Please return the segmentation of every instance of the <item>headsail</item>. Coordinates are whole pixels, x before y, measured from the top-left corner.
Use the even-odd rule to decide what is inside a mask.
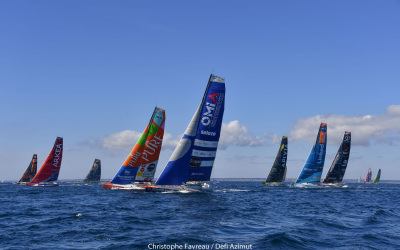
[[[217,150],[220,134],[224,109],[225,95],[225,79],[211,74],[208,82],[207,87],[202,100],[184,134],[175,150],[171,156],[169,161],[157,181],[156,185],[180,185],[184,184],[188,181],[208,181],[210,178]]]
[[[41,183],[39,182],[53,182],[58,180],[62,159],[63,147],[63,138],[61,137],[57,137],[53,147],[51,151],[43,164],[36,175],[35,176],[30,183],[26,185]]]
[[[364,181],[364,184],[369,184],[371,182],[372,178],[372,171],[370,167],[367,174],[367,175]]]
[[[378,184],[380,180],[381,173],[381,169],[379,169],[377,174],[373,182],[374,184]]]
[[[151,123],[147,138],[145,147],[143,151],[139,168],[136,175],[135,182],[149,182],[153,181],[162,145],[165,125],[165,110],[160,108],[156,108],[154,112],[153,118],[153,122]]]
[[[115,184],[125,185],[132,184],[135,180],[137,175],[138,169],[141,164],[142,160],[142,155],[145,149],[146,143],[148,137],[149,131],[151,126],[154,131],[154,126],[157,127],[161,126],[165,120],[164,110],[160,109],[156,107],[147,126],[136,144],[118,172],[110,183]],[[106,188],[109,183],[105,183],[102,188]]]
[[[327,124],[321,123],[315,144],[313,146],[306,162],[301,173],[300,174],[295,184],[302,183],[310,183],[318,185],[320,181],[323,168],[324,164],[326,151],[327,133]]]
[[[33,154],[32,160],[31,161],[26,170],[20,179],[18,183],[29,182],[33,179],[37,172],[37,154]]]
[[[275,160],[268,176],[265,182],[266,183],[280,183],[284,182],[285,177],[287,168],[286,166],[288,150],[288,138],[285,136],[283,136],[281,142],[280,147],[276,156]]]
[[[350,153],[351,141],[351,132],[346,131],[343,138],[333,162],[323,182],[324,183],[341,183],[343,179],[347,166]]]
[[[99,159],[95,159],[92,167],[87,175],[84,180],[84,182],[99,182],[101,177],[101,160]]]

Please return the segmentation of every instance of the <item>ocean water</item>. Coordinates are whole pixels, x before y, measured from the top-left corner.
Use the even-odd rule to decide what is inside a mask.
[[[227,182],[222,181],[212,193],[137,193],[118,191],[103,190],[99,184],[87,184],[68,182],[62,182],[59,187],[51,188],[29,187],[0,182],[0,249],[7,249],[196,249],[322,249],[326,248],[345,249],[400,249],[400,184],[392,183],[381,183],[377,185],[349,184],[349,188],[326,188],[304,189],[285,187],[261,187],[259,182]]]

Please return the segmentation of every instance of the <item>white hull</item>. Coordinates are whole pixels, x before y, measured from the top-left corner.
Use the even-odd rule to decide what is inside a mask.
[[[187,193],[202,192],[200,193],[208,192],[212,192],[213,189],[211,184],[207,182],[190,182],[192,183],[188,183],[185,185],[156,185],[147,187],[146,190],[148,192],[174,192]]]
[[[320,185],[313,183],[298,183],[293,185],[295,186],[293,187],[300,188],[315,188],[320,187]]]

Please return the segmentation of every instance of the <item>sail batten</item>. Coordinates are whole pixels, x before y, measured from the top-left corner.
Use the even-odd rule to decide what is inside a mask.
[[[224,110],[225,96],[225,82],[224,78],[213,75],[211,75],[201,102],[190,122],[185,132],[170,158],[167,164],[156,183],[158,185],[182,185],[190,181],[209,181],[211,176],[213,166],[217,151]]]
[[[343,138],[333,162],[323,182],[323,183],[328,184],[330,184],[341,183],[342,181],[347,167],[350,154],[351,142],[351,133],[346,131]]]

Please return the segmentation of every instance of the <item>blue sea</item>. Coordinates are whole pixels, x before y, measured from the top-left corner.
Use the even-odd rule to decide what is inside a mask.
[[[348,188],[324,188],[304,189],[285,187],[262,187],[260,182],[228,181],[221,181],[212,193],[136,193],[124,191],[103,190],[99,184],[88,184],[69,182],[61,182],[59,187],[51,188],[21,186],[10,183],[0,183],[0,249],[6,249],[326,249],[400,249],[400,184],[392,183],[382,183],[375,185],[369,185],[350,183]]]

